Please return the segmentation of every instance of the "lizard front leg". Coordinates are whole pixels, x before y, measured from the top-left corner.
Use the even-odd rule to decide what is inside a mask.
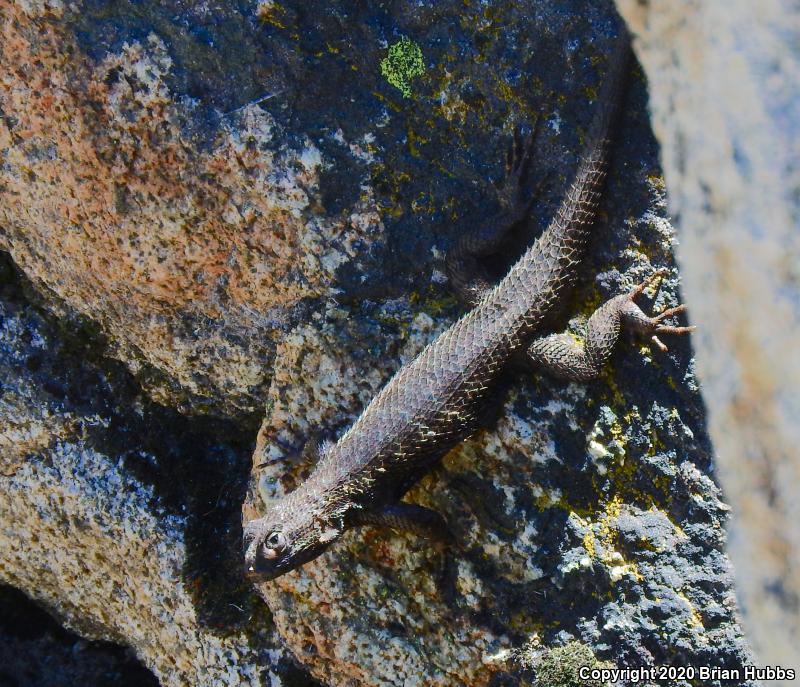
[[[397,502],[375,510],[360,510],[352,511],[348,517],[348,526],[374,526],[409,532],[422,537],[449,543],[452,539],[452,535],[443,517],[435,511],[415,504],[401,502]]]
[[[652,281],[664,273],[657,272],[630,292],[610,299],[598,308],[588,320],[583,342],[566,333],[555,334],[535,339],[527,349],[528,355],[536,366],[555,376],[575,381],[586,381],[597,377],[610,356],[617,341],[622,327],[626,327],[638,333],[649,336],[654,345],[664,352],[668,349],[659,338],[658,334],[684,334],[694,330],[694,326],[676,326],[663,324],[664,320],[685,310],[685,304],[670,308],[653,317],[646,315],[634,300]]]

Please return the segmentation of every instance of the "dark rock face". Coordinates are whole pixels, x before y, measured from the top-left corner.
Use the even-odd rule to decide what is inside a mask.
[[[159,687],[154,675],[140,665],[129,650],[102,642],[89,642],[61,628],[56,622],[19,592],[8,587],[0,586],[0,673],[0,683],[6,687],[51,687],[80,684],[89,687]]]
[[[51,568],[7,535],[3,579],[38,594],[83,632],[131,644],[163,683],[293,684],[309,679],[284,654],[288,650],[321,681],[356,685],[472,685],[525,683],[567,647],[620,667],[649,664],[739,666],[750,661],[736,619],[723,527],[726,512],[715,483],[705,420],[687,341],[675,341],[670,354],[654,353],[626,338],[602,379],[583,387],[540,378],[518,380],[494,425],[454,451],[411,497],[446,514],[462,546],[446,553],[408,536],[353,533],[314,563],[261,588],[273,619],[239,587],[236,525],[256,415],[265,407],[244,514],[253,518],[267,501],[298,483],[309,466],[287,459],[288,447],[340,433],[393,372],[460,313],[443,277],[443,255],[463,230],[489,220],[498,207],[493,194],[511,129],[541,121],[532,185],[540,190],[533,217],[544,227],[572,174],[618,22],[610,4],[405,2],[364,6],[341,2],[16,4],[2,0],[8,77],[0,82],[0,242],[61,319],[81,314],[102,334],[96,361],[49,354],[63,344],[53,330],[33,370],[13,362],[40,340],[12,332],[3,354],[11,389],[29,389],[15,411],[23,422],[0,418],[0,436],[9,448],[2,523],[24,515],[30,529],[52,539],[77,536],[70,522],[111,512],[121,529],[92,529]],[[678,285],[655,142],[647,120],[645,83],[636,72],[622,123],[604,210],[581,286],[564,311],[574,330],[599,303],[661,267],[671,268],[652,309],[676,304]],[[100,612],[111,591],[84,589],[78,563],[101,537],[126,543],[99,570],[136,566],[127,623]],[[425,72],[408,79],[409,97],[388,82],[380,63],[403,36],[420,48]],[[25,505],[23,491],[61,494],[50,464],[86,478],[46,507]],[[73,374],[100,375],[85,399],[51,391]],[[2,316],[21,330],[39,331],[12,301]],[[499,275],[530,237],[518,236],[515,249],[492,259]],[[98,416],[103,442],[86,446],[81,438]],[[216,423],[183,418],[175,410],[228,417]],[[129,486],[105,492],[98,475]],[[166,407],[159,409],[137,385]]]

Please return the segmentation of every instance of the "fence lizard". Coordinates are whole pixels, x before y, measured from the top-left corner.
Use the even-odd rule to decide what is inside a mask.
[[[457,444],[477,429],[500,372],[516,357],[524,353],[543,371],[576,381],[594,378],[610,355],[622,326],[652,337],[653,343],[665,350],[657,334],[683,334],[692,328],[662,324],[664,319],[685,309],[682,305],[650,318],[633,301],[647,283],[603,303],[588,320],[583,344],[565,334],[540,334],[577,278],[580,262],[588,242],[609,164],[611,130],[622,101],[630,59],[629,38],[622,36],[611,60],[585,149],[572,184],[550,224],[497,285],[492,285],[479,259],[498,250],[512,225],[525,220],[531,202],[522,188],[533,140],[516,136],[509,155],[506,182],[501,193],[502,215],[485,228],[464,235],[447,257],[447,270],[452,286],[472,309],[425,348],[414,360],[399,370],[337,443],[323,446],[315,470],[304,483],[272,505],[264,517],[246,523],[244,530],[245,571],[257,580],[273,579],[317,557],[349,528],[365,525],[384,526],[442,539],[448,528],[439,513],[401,500],[407,490]]]

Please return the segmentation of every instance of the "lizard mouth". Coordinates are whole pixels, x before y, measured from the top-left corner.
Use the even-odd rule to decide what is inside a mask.
[[[282,566],[277,552],[273,549],[267,549],[258,539],[254,539],[247,547],[244,556],[244,572],[246,577],[254,581],[267,581],[273,579],[289,569]]]
[[[298,550],[292,551],[288,549],[283,551],[277,551],[264,542],[262,538],[256,536],[251,539],[246,533],[244,543],[244,574],[247,579],[253,582],[263,582],[272,580],[303,565],[317,557],[328,548],[330,542],[321,543]]]
[[[273,550],[256,541],[251,544],[245,552],[244,563],[244,571],[245,577],[254,582],[263,582],[272,580],[300,566],[315,557],[315,554],[302,556],[282,557]]]
[[[279,552],[266,546],[262,535],[263,525],[263,520],[255,520],[247,523],[244,528],[243,537],[244,559],[244,573],[246,577],[260,580],[273,579]]]
[[[252,581],[269,581],[295,568],[310,559],[310,557],[293,555],[289,555],[287,550],[280,550],[269,545],[261,534],[260,521],[253,521],[245,526],[243,541],[244,547],[244,575]]]

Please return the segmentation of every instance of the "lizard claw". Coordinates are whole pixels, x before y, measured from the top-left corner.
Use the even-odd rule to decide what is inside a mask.
[[[506,173],[506,180],[512,182],[514,186],[519,186],[524,179],[529,169],[532,158],[532,153],[533,145],[538,125],[538,119],[537,122],[529,133],[523,136],[521,127],[517,125],[514,130],[512,142],[508,149],[505,173]]]
[[[255,465],[255,469],[260,469],[284,462],[294,463],[298,462],[314,464],[319,460],[321,447],[328,442],[324,440],[319,442],[320,432],[315,431],[302,436],[293,443],[282,439],[274,432],[264,443],[268,445],[273,445],[282,451],[282,455],[266,458]]]
[[[659,279],[662,279],[669,274],[669,269],[664,267],[657,269],[650,275],[646,278],[632,290],[628,293],[628,298],[632,300],[639,295],[649,286]]]
[[[692,332],[698,328],[694,325],[689,326],[660,326],[656,327],[655,331],[664,334],[684,334]],[[668,352],[668,347],[660,340],[658,336],[654,334],[651,337],[651,342],[659,348],[663,352]]]
[[[644,280],[628,293],[625,298],[626,302],[620,312],[627,325],[635,331],[649,336],[651,343],[663,352],[668,352],[668,348],[658,336],[660,334],[671,334],[680,335],[689,333],[696,330],[696,326],[679,326],[663,324],[664,319],[687,311],[687,306],[682,304],[669,308],[654,316],[647,316],[633,300],[659,278],[663,278],[670,271],[666,268],[660,268]]]
[[[656,316],[650,318],[651,323],[654,327],[654,333],[651,337],[651,342],[659,348],[662,352],[666,352],[670,349],[658,338],[657,334],[674,334],[679,335],[689,333],[696,330],[696,326],[676,326],[660,324],[663,320],[673,315],[685,312],[687,308],[686,304],[679,304],[681,305],[666,309]]]

